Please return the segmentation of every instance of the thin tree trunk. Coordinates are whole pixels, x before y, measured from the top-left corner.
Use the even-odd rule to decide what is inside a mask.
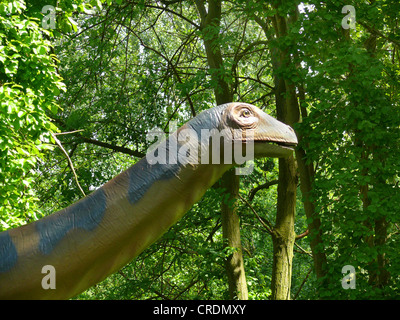
[[[296,179],[296,167],[294,157],[292,156],[286,159],[279,159],[279,174],[278,197],[276,223],[273,232],[273,266],[271,288],[272,294],[271,299],[276,300],[290,300],[290,292],[292,271],[293,249],[295,237],[294,227],[296,200],[296,190],[297,186]]]
[[[279,159],[279,173],[278,194],[276,224],[274,228],[273,237],[273,266],[271,288],[272,294],[271,298],[275,300],[286,300],[290,299],[290,292],[292,271],[293,249],[295,238],[294,228],[296,204],[297,176],[297,172],[296,163],[294,157],[290,156],[289,158]],[[275,94],[277,114],[277,119],[291,126],[299,120],[299,112],[295,90],[293,85],[281,77],[276,75],[278,70],[289,62],[290,58],[287,52],[276,48],[272,48],[272,61],[275,73],[274,81],[275,83]],[[287,23],[286,18],[276,14],[274,18],[274,24],[275,32],[277,37],[282,37],[286,35]]]
[[[228,171],[222,178],[221,182],[225,189],[224,194],[224,198],[230,199],[227,204],[224,200],[221,205],[221,218],[223,233],[223,237],[225,241],[225,245],[234,248],[234,253],[228,257],[225,264],[228,279],[230,299],[248,300],[248,293],[244,267],[241,243],[240,238],[240,224],[239,218],[236,212],[236,204],[239,187],[239,177],[235,175],[234,171]],[[212,79],[216,84],[214,92],[217,105],[232,102],[233,96],[228,83],[220,76],[224,67],[221,49],[218,43],[219,32],[215,32],[215,28],[219,28],[221,17],[221,0],[208,0],[208,9],[206,9],[204,0],[196,0],[196,4],[201,20],[201,30],[207,57],[207,61],[210,68]]]
[[[308,224],[308,229],[310,233],[310,245],[312,253],[315,273],[318,280],[325,279],[327,261],[325,251],[324,253],[323,247],[321,229],[321,221],[319,215],[315,210],[315,205],[310,199],[314,177],[314,167],[312,163],[306,164],[306,150],[301,146],[296,148],[296,160],[297,162],[300,180],[300,189],[302,194],[304,210],[307,218],[310,222]],[[299,87],[299,94],[300,102],[305,101],[305,94],[304,89],[301,84]],[[297,133],[299,144],[304,145],[303,139],[302,135],[298,134]],[[301,114],[302,118],[307,116],[306,110],[301,108]],[[321,282],[320,285],[324,285]]]
[[[389,262],[382,249],[385,245],[388,238],[387,234],[389,225],[386,217],[382,215],[374,218],[370,218],[363,224],[373,232],[371,235],[364,237],[364,241],[372,248],[379,248],[378,251],[377,257],[371,261],[368,269],[369,275],[369,284],[378,288],[384,288],[389,282],[390,278],[390,274],[387,268]],[[364,144],[362,138],[359,138],[359,132],[355,131],[355,143],[362,151],[361,157],[366,163],[371,156],[377,161],[375,162],[385,162],[384,157],[380,151],[376,150],[376,146],[369,146]],[[363,204],[363,210],[366,211],[371,204],[371,200],[369,195],[370,189],[370,185],[367,183],[359,186],[360,190],[360,197]],[[372,58],[376,53],[377,35],[371,33],[369,37],[364,41],[364,46]],[[351,42],[350,29],[343,31],[344,40]],[[360,175],[365,176],[372,175],[368,168],[363,168]],[[385,180],[381,177],[375,184],[385,184]],[[350,73],[349,77],[354,77],[354,75]]]
[[[234,252],[226,259],[225,264],[228,279],[230,299],[248,300],[248,293],[244,267],[244,263],[240,235],[240,220],[237,214],[237,205],[236,207],[239,184],[239,177],[236,175],[234,170],[230,170],[223,176],[222,183],[225,191],[224,192],[223,200],[221,205],[223,237],[226,247],[234,248]]]

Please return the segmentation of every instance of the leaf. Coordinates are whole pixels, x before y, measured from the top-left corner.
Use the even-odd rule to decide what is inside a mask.
[[[101,0],[96,0],[96,5],[101,11],[103,8]]]
[[[69,21],[70,25],[71,26],[73,31],[76,32],[77,32],[78,28],[78,25],[76,21],[71,17],[67,17],[68,21]]]
[[[47,50],[45,46],[38,46],[38,53],[42,55],[46,55],[47,54]]]

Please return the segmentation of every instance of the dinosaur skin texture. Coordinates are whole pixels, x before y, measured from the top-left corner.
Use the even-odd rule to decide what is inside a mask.
[[[207,157],[199,158],[206,151],[209,159],[215,160],[210,136],[189,142],[203,152],[197,153],[190,151],[187,163],[168,161],[164,163],[152,163],[147,156],[111,180],[88,196],[64,209],[35,222],[0,233],[0,299],[66,299],[71,298],[104,279],[128,263],[154,242],[185,214],[224,173],[235,165],[219,155],[219,161],[204,161]],[[172,144],[176,142],[179,148],[185,144],[178,137],[186,128],[198,134],[204,130],[215,130],[223,133],[224,144],[220,141],[217,150],[226,150],[227,141],[232,145],[234,140],[245,147],[253,143],[255,158],[264,157],[285,157],[291,155],[297,142],[296,136],[291,128],[269,116],[255,106],[243,103],[230,103],[206,110],[188,122],[157,147],[156,151],[159,155],[172,149]],[[56,289],[43,289],[42,284],[43,275],[42,268],[47,265],[53,266],[55,271]]]

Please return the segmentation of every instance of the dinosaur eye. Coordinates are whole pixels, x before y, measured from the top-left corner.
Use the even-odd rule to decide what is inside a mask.
[[[233,121],[235,123],[234,126],[238,126],[242,129],[254,128],[253,127],[257,126],[259,119],[256,109],[253,109],[252,105],[250,105],[243,103],[234,103],[230,109],[229,108],[229,113],[228,115],[229,119]]]
[[[241,112],[240,113],[240,117],[247,118],[251,116],[252,114],[250,110],[246,108],[244,110],[243,108]]]

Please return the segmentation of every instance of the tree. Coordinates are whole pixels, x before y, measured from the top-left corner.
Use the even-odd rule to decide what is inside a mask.
[[[235,204],[239,188],[239,179],[232,169],[222,177],[222,185],[225,190],[225,200],[221,205],[221,217],[223,233],[227,246],[236,250],[226,259],[226,269],[228,277],[229,290],[231,299],[236,298],[243,300],[247,300],[248,296],[240,236],[240,227],[239,218],[236,211]],[[219,37],[222,9],[222,1],[209,0],[207,10],[204,1],[198,0],[196,4],[201,20],[200,29],[204,43],[209,69],[214,88],[214,94],[217,105],[233,102],[233,94],[230,85],[230,75],[226,65],[223,60],[220,35]]]

